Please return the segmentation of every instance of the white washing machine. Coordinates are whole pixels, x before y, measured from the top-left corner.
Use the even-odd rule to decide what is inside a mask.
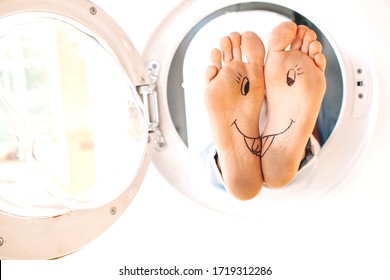
[[[377,279],[390,275],[371,268],[390,258],[390,202],[385,163],[390,154],[386,143],[390,138],[389,112],[386,107],[389,101],[386,71],[390,61],[387,51],[390,46],[389,20],[390,6],[386,1],[356,1],[353,6],[340,2],[286,1],[147,1],[138,3],[95,1],[97,5],[83,0],[65,1],[2,1],[0,37],[6,43],[0,47],[1,71],[2,146],[0,152],[0,199],[0,259],[43,259],[65,257],[57,262],[22,264],[43,277],[64,277],[118,276],[122,267],[156,267],[173,265],[209,270],[211,279],[213,267],[261,266],[273,267],[274,277],[325,277],[337,272],[350,277],[364,273]],[[287,188],[275,190],[264,188],[260,196],[250,201],[238,201],[210,184],[198,155],[211,140],[202,104],[204,70],[208,63],[209,50],[218,46],[219,39],[232,31],[255,30],[266,43],[269,32],[280,22],[288,19],[308,25],[317,31],[328,60],[326,97],[337,116],[327,130],[314,172],[297,177]],[[20,277],[24,272],[12,270],[12,275]],[[153,165],[147,167],[147,162],[152,158]]]

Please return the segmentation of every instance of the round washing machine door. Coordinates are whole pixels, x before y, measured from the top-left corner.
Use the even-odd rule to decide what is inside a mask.
[[[40,259],[57,258],[75,251],[96,237],[113,224],[128,206],[139,188],[150,160],[149,148],[153,135],[149,131],[149,115],[137,91],[150,92],[148,73],[141,58],[126,35],[106,13],[89,1],[79,0],[56,1],[24,0],[3,0],[0,5],[0,259]]]
[[[370,139],[375,120],[376,110],[373,69],[350,55],[351,51],[344,52],[320,24],[305,15],[285,1],[278,1],[279,4],[257,1],[242,1],[232,0],[207,2],[202,0],[194,1],[184,1],[170,13],[154,33],[143,53],[144,61],[150,61],[160,67],[157,82],[160,117],[160,134],[156,139],[153,162],[167,180],[186,196],[205,206],[227,213],[241,215],[258,215],[262,213],[269,213],[271,207],[279,208],[279,202],[292,203],[312,202],[323,196],[338,186],[361,157]],[[211,50],[219,46],[219,40],[233,31],[243,32],[250,30],[259,34],[266,46],[269,34],[276,25],[287,20],[292,20],[298,24],[304,24],[316,31],[319,40],[323,46],[323,51],[327,59],[327,90],[318,121],[322,131],[319,137],[321,148],[311,162],[310,168],[302,169],[290,185],[284,188],[274,189],[264,187],[258,197],[249,201],[239,201],[214,184],[207,166],[213,161],[213,157],[206,158],[204,152],[212,143],[211,133],[203,100],[205,86],[204,77],[205,70],[209,64],[209,55]]]

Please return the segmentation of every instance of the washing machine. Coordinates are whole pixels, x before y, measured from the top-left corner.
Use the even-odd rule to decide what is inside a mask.
[[[336,271],[349,276],[364,272],[373,277],[372,261],[390,259],[390,194],[385,163],[390,155],[387,143],[390,138],[388,85],[385,76],[389,61],[390,34],[388,30],[390,6],[386,1],[356,1],[353,5],[332,1],[248,1],[244,0],[204,1],[147,1],[136,3],[104,1],[6,0],[1,3],[0,47],[1,75],[0,226],[0,259],[61,259],[53,263],[24,264],[44,277],[103,277],[117,276],[123,267],[181,266],[203,268],[212,279],[213,267],[273,267],[274,277],[311,276],[320,270],[327,276]],[[255,30],[266,44],[273,27],[286,20],[307,25],[316,31],[327,59],[327,90],[321,114],[333,114],[321,142],[321,149],[312,172],[299,174],[288,187],[279,189],[263,188],[259,196],[249,201],[239,201],[211,184],[200,153],[212,140],[203,103],[204,75],[211,48],[218,47],[220,38],[234,31]],[[361,262],[360,271],[352,268]]]

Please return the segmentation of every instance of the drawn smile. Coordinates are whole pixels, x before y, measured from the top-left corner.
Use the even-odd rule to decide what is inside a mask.
[[[262,141],[263,148],[263,152],[261,155],[262,158],[267,152],[270,148],[274,141],[276,137],[282,134],[283,134],[291,128],[295,121],[291,119],[290,118],[290,123],[288,127],[283,131],[278,133],[266,135],[261,137]]]
[[[291,119],[290,118],[290,123],[288,127],[283,131],[278,133],[255,137],[248,136],[241,131],[237,124],[237,118],[232,124],[231,126],[235,126],[237,130],[243,137],[245,143],[249,151],[253,153],[253,154],[262,158],[268,151],[272,145],[276,137],[282,134],[283,134],[291,128],[295,121]]]
[[[239,133],[243,136],[244,140],[245,143],[247,147],[253,154],[257,156],[261,156],[261,138],[260,136],[256,137],[253,137],[245,135],[239,128],[237,124],[237,119],[232,123],[232,127],[234,125]]]

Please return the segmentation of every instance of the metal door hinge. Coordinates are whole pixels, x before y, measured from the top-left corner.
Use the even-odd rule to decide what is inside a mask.
[[[166,146],[165,139],[159,128],[160,121],[159,116],[158,102],[158,98],[156,89],[160,65],[155,61],[151,61],[147,64],[147,68],[151,83],[147,85],[141,86],[139,91],[146,110],[145,109],[146,116],[148,120],[148,129],[149,133],[155,133],[154,145],[156,150],[161,151],[165,150]]]

